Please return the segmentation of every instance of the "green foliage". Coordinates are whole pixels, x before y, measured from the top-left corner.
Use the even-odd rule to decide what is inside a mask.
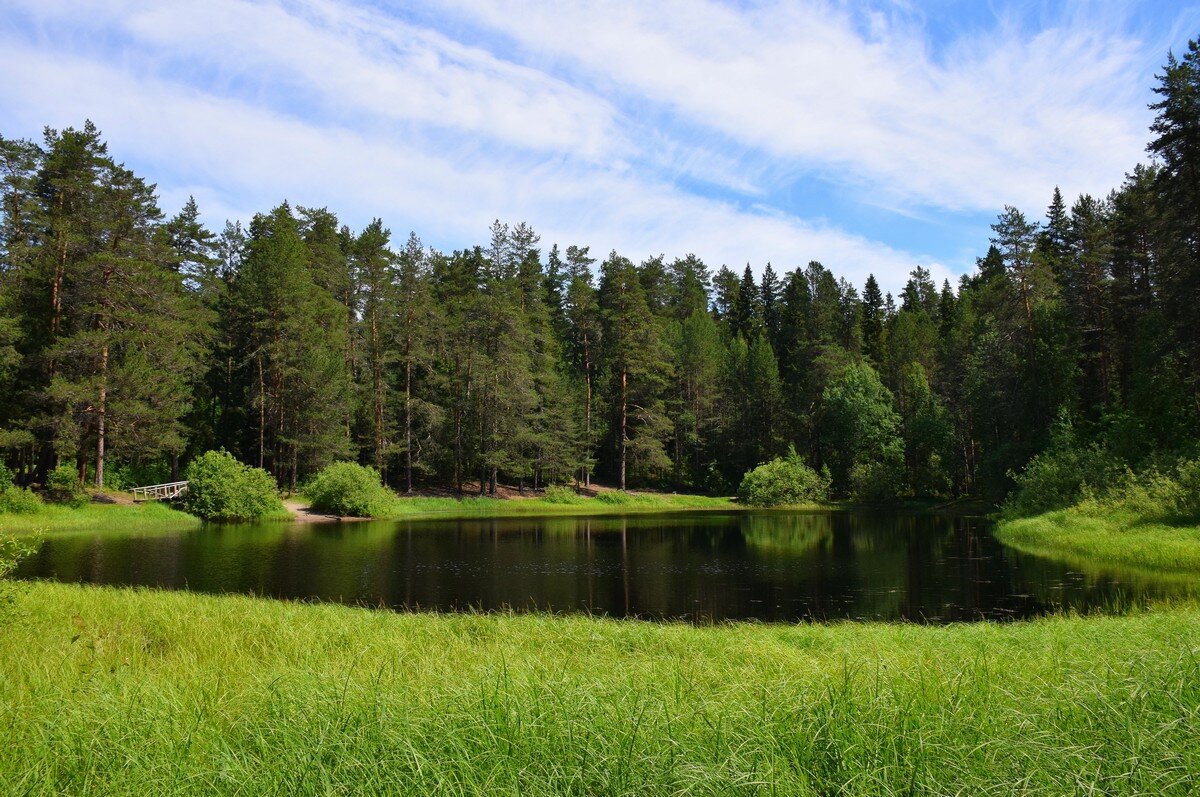
[[[15,600],[17,587],[8,578],[16,568],[22,559],[32,554],[37,550],[38,544],[36,537],[17,537],[0,532],[0,620],[9,612]],[[0,492],[0,502],[4,495]]]
[[[15,473],[0,459],[0,491],[12,485],[15,478]]]
[[[189,485],[183,504],[188,511],[206,520],[225,521],[257,519],[283,510],[274,479],[265,470],[244,465],[223,449],[204,453],[190,463],[185,474]]]
[[[0,487],[0,514],[6,513],[13,514],[31,514],[39,511],[44,505],[39,496],[30,490],[14,486]]]
[[[52,503],[61,504],[77,508],[84,506],[89,502],[89,496],[79,481],[78,473],[72,465],[63,463],[47,474],[45,489],[47,499]]]
[[[106,469],[105,483],[108,488],[116,490],[129,490],[133,487],[167,483],[171,481],[171,471],[168,463],[161,461],[140,463],[121,463]]]
[[[965,623],[943,627],[882,623],[718,624],[714,626],[621,622],[571,615],[397,613],[230,596],[33,583],[21,601],[25,619],[0,633],[0,792],[20,794],[303,794],[525,795],[600,794],[972,795],[1187,794],[1200,768],[1200,726],[1196,722],[1196,639],[1200,637],[1200,611],[1188,606],[1122,617],[1051,617],[1032,623]]]
[[[568,487],[556,485],[550,485],[545,488],[540,500],[550,504],[575,504],[582,503],[585,499],[579,495],[572,489]]]
[[[1024,517],[1073,505],[1087,494],[1095,494],[1115,483],[1124,471],[1124,466],[1099,443],[1081,443],[1070,421],[1063,416],[1056,425],[1050,445],[1031,460],[1021,472],[1013,475],[1015,488],[1004,504],[1003,511],[1006,517]]]
[[[885,493],[891,489],[893,497],[900,486],[891,475],[902,468],[904,444],[900,431],[901,421],[894,408],[893,395],[883,384],[875,370],[865,363],[853,363],[844,368],[841,373],[826,386],[821,401],[820,434],[832,474],[834,487],[845,493],[852,493],[859,488],[865,488],[874,500],[882,500]]]
[[[635,496],[624,490],[601,491],[595,496],[594,500],[602,504],[618,506],[634,503]]]
[[[808,466],[792,447],[786,456],[776,458],[749,471],[744,475],[738,490],[738,503],[755,506],[784,506],[824,501],[828,498],[829,479]]]
[[[315,510],[344,516],[361,517],[383,517],[388,515],[397,497],[393,492],[382,484],[379,472],[373,468],[350,462],[338,462],[327,466],[317,473],[305,486],[303,491]]]
[[[903,484],[903,473],[900,461],[893,458],[888,460],[859,462],[852,467],[849,475],[850,493],[851,498],[858,502],[870,504],[880,504],[895,501],[901,492]]]

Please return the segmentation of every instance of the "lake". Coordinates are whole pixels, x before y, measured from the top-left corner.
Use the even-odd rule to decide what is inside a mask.
[[[929,622],[1020,619],[1058,611],[1111,612],[1194,591],[1192,580],[1148,577],[1116,572],[1086,572],[1006,548],[993,537],[986,519],[896,512],[695,512],[611,517],[566,517],[303,524],[276,522],[248,525],[211,525],[191,532],[70,534],[45,538],[38,553],[23,563],[17,576],[94,584],[131,585],[335,602],[405,610],[543,610],[650,619],[791,621],[848,619]]]

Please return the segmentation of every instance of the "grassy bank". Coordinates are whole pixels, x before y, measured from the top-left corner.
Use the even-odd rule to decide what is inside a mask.
[[[736,509],[737,505],[727,498],[679,494],[605,492],[593,497],[573,495],[565,496],[507,499],[480,497],[455,498],[449,497],[397,497],[376,509],[374,516],[380,519],[465,519],[483,517],[541,516],[548,515],[609,515],[642,512],[696,510],[723,510]]]
[[[0,513],[0,533],[20,534],[33,533],[88,532],[115,530],[123,532],[147,530],[177,530],[199,527],[201,520],[156,501],[136,505],[91,503],[79,508],[52,504],[43,504],[36,511],[27,513]]]
[[[307,606],[244,598],[39,584],[31,585],[0,637],[0,791],[15,794],[371,794],[964,793],[1193,793],[1200,788],[1200,661],[1200,610],[1182,607],[1122,618],[1052,618],[1029,623],[930,627],[868,624],[696,627],[547,616],[403,615],[332,606]]]
[[[1117,506],[1099,506],[1086,503],[1072,508],[1045,513],[1034,517],[1003,521],[997,527],[996,536],[1006,544],[1035,555],[1067,560],[1080,566],[1093,569],[1118,566],[1141,572],[1184,574],[1200,574],[1200,526],[1189,523],[1172,523],[1160,518],[1149,518],[1134,510]]]

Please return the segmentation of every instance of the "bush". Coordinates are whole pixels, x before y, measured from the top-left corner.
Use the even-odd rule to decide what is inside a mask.
[[[344,516],[363,517],[377,517],[386,515],[398,497],[382,484],[379,472],[373,468],[350,462],[338,462],[325,467],[308,482],[303,491],[316,510]]]
[[[583,500],[574,490],[568,487],[555,485],[546,486],[541,499],[547,503],[556,504],[574,504],[579,503]]]
[[[594,499],[602,503],[612,505],[626,505],[634,502],[635,497],[626,491],[621,490],[598,492]]]
[[[283,510],[274,479],[265,470],[244,465],[223,449],[218,451],[209,451],[198,457],[188,467],[185,474],[189,484],[183,503],[188,511],[206,520],[252,520]]]
[[[853,465],[849,475],[851,496],[855,501],[870,504],[887,503],[896,500],[903,484],[903,473],[896,463],[885,461],[875,461]]]
[[[1068,418],[1062,417],[1055,423],[1050,444],[1030,461],[1019,474],[1010,474],[1016,484],[1003,506],[1003,514],[1009,518],[1031,516],[1074,505],[1087,496],[1102,492],[1121,482],[1125,466],[1105,447],[1097,443],[1081,444]]]
[[[105,487],[114,490],[129,490],[134,487],[166,483],[172,481],[170,464],[161,461],[145,463],[124,463],[105,469]]]
[[[80,482],[75,468],[69,464],[61,464],[47,475],[45,487],[47,499],[53,503],[62,504],[77,508],[84,506],[90,501],[89,496]]]
[[[16,474],[2,461],[0,461],[0,490],[2,490],[13,485]]]
[[[803,459],[791,448],[785,457],[777,458],[758,466],[745,474],[738,490],[738,501],[747,505],[762,506],[779,506],[822,501],[827,498],[830,482],[828,476],[820,474],[804,463]]]
[[[39,541],[35,538],[18,538],[10,535],[0,534],[0,615],[4,615],[15,601],[17,586],[6,579],[16,568],[22,559],[33,554],[37,549]]]
[[[37,512],[43,505],[41,499],[30,490],[13,486],[0,487],[0,514],[6,513],[19,514],[29,514]]]

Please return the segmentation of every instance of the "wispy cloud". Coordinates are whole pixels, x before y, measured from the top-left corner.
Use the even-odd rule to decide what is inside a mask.
[[[845,205],[893,207],[895,219],[936,214],[970,221],[1010,201],[1037,211],[1056,182],[1068,190],[1104,191],[1140,158],[1145,137],[1147,80],[1148,45],[1111,20],[1060,18],[1033,29],[1004,20],[935,44],[918,14],[889,4],[887,13],[865,14],[824,2],[735,6],[704,2],[545,4],[467,0],[394,9],[321,0],[214,0],[208,3],[120,0],[80,7],[64,0],[11,0],[0,33],[9,80],[0,82],[0,133],[28,135],[45,123],[63,126],[90,117],[102,127],[117,154],[160,183],[167,204],[196,192],[210,219],[251,214],[287,197],[297,204],[328,205],[355,225],[379,214],[397,231],[412,229],[443,248],[478,241],[493,218],[530,221],[550,241],[618,249],[632,256],[696,252],[711,264],[795,266],[816,258],[858,283],[871,271],[894,290],[918,261],[944,276],[968,266],[934,240],[902,246],[855,229],[852,220],[818,206],[823,191]],[[799,206],[779,198],[805,194]]]

